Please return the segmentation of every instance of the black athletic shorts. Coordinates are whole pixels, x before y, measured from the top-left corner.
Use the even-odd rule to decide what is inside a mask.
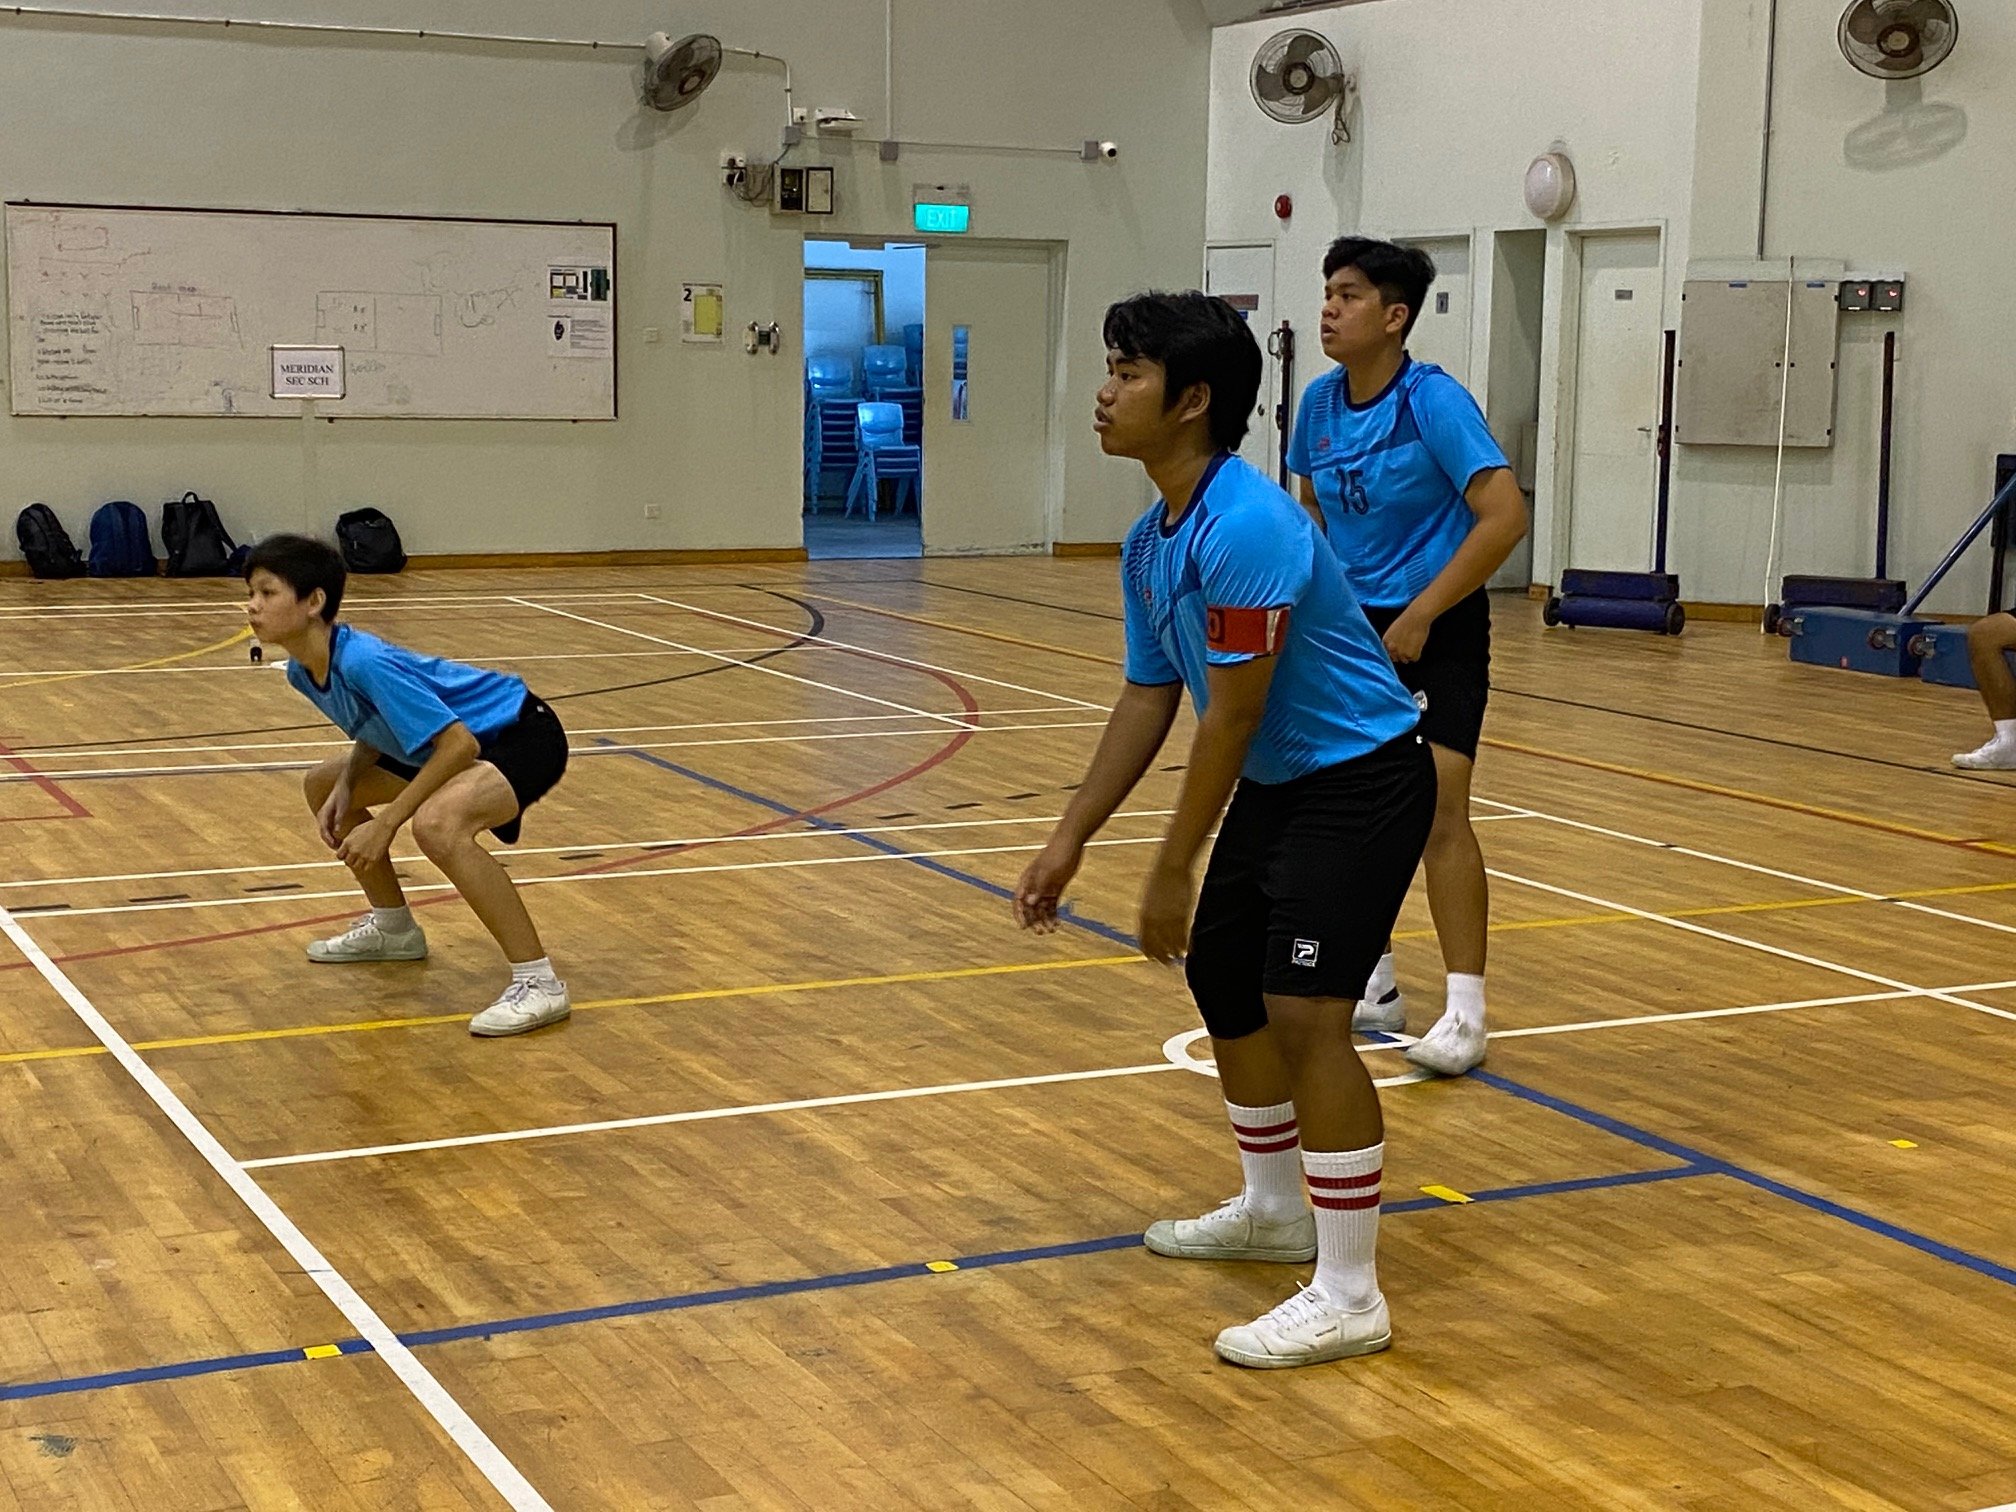
[[[494,827],[492,832],[506,845],[516,844],[520,838],[524,811],[548,793],[560,780],[568,764],[568,739],[559,718],[544,701],[529,692],[514,722],[481,742],[478,759],[495,767],[508,781],[518,801],[519,814],[506,823]],[[419,768],[381,754],[375,765],[409,782],[418,774]]]
[[[1428,742],[1475,760],[1489,692],[1491,626],[1488,594],[1482,588],[1451,607],[1434,622],[1419,660],[1395,666],[1401,680],[1423,710],[1418,731]],[[1366,606],[1364,613],[1382,638],[1403,609]]]
[[[1192,927],[1186,974],[1208,1028],[1217,1038],[1236,1039],[1265,1025],[1264,994],[1358,1000],[1382,953],[1423,853],[1436,807],[1436,776],[1432,758],[1418,734],[1411,733],[1354,760],[1282,784],[1239,783],[1211,854]]]

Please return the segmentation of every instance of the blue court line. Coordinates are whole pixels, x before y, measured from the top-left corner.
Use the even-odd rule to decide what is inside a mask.
[[[2008,1285],[2016,1286],[2016,1268],[1953,1246],[1867,1213],[1697,1150],[1612,1117],[1479,1069],[1469,1073],[1472,1079],[1638,1145],[1696,1165],[1843,1222]]]
[[[812,816],[803,821],[819,829],[844,836],[854,842],[887,855],[902,858],[926,870],[976,888],[1005,901],[1013,901],[1013,890],[976,875],[944,864],[932,858],[919,856],[876,836],[862,834],[845,824]],[[792,805],[760,795],[648,752],[632,751],[612,751],[683,777],[698,784],[784,816],[797,816],[802,811]],[[1129,949],[1138,946],[1134,936],[1100,922],[1076,914],[1067,908],[1059,908],[1058,919],[1063,922]],[[604,737],[602,744],[614,745]]]
[[[405,1333],[397,1337],[411,1349],[589,1323],[827,1291],[1143,1247],[1140,1233],[1131,1232],[1102,1238],[983,1253],[947,1260],[918,1262],[696,1292]],[[310,1361],[315,1358],[299,1347],[189,1361],[44,1381],[0,1384],[0,1402],[31,1399]],[[1473,1205],[1725,1174],[1716,1166],[1686,1165],[1492,1189],[1466,1194]],[[1427,1196],[1383,1204],[1384,1215],[1450,1209],[1468,1205]],[[327,1346],[346,1356],[373,1352],[370,1343],[356,1337]]]
[[[1627,1122],[1478,1069],[1468,1073],[1471,1079],[1692,1166],[1724,1175],[1771,1194],[2005,1284],[2016,1285],[2016,1269],[1694,1149]],[[639,759],[757,805],[785,814],[797,813],[791,807],[646,753],[634,753]],[[981,878],[913,856],[915,863],[1003,898],[1012,897],[1010,891]],[[1059,918],[1132,949],[1138,941],[1109,926],[1061,911]],[[856,834],[845,826],[815,819],[810,822],[887,853],[908,856],[906,852],[875,837]]]

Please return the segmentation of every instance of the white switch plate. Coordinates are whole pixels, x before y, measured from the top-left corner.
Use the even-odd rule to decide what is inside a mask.
[[[661,518],[662,511],[661,506],[654,504],[644,506],[644,517],[648,520],[657,520]]]
[[[643,339],[646,344],[658,344],[661,339],[661,332],[659,327],[646,327],[643,333]]]

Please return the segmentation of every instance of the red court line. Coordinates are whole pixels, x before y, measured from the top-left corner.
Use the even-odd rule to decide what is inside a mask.
[[[0,742],[0,761],[27,777],[38,788],[51,797],[65,809],[65,818],[92,818],[88,810],[53,780],[43,775],[29,762],[15,755],[11,747]]]
[[[922,671],[948,688],[960,701],[969,724],[932,755],[885,780],[814,807],[778,816],[723,838],[736,839],[758,835],[859,803],[918,778],[956,755],[976,733],[980,706],[971,691],[949,674],[915,667],[864,651],[850,650],[850,654],[910,671]],[[359,910],[352,908],[340,913],[275,922],[241,929],[56,956],[52,958],[59,966],[233,940],[354,919]],[[610,872],[719,843],[711,840],[599,863],[564,875],[581,876]],[[458,894],[449,893],[412,904],[416,910],[460,899]],[[0,963],[0,972],[30,968],[31,962]],[[792,632],[775,631],[789,638]]]

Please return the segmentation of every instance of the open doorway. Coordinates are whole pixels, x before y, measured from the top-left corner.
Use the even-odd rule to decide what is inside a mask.
[[[807,553],[812,559],[914,557],[922,555],[925,255],[922,245],[898,243],[858,246],[844,242],[807,240],[804,251],[805,419],[804,527]]]
[[[1540,228],[1497,232],[1494,237],[1489,352],[1485,404],[1489,426],[1513,466],[1531,515],[1535,495],[1541,399],[1547,233]],[[1527,589],[1532,583],[1533,541],[1530,531],[1489,584],[1494,589]]]

